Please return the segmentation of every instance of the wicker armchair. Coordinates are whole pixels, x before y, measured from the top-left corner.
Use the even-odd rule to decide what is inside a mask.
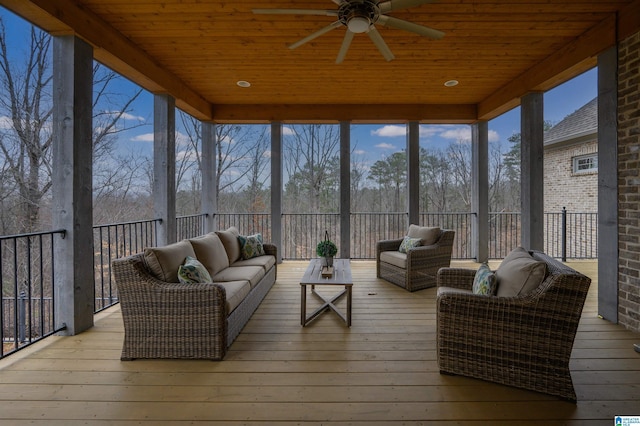
[[[382,278],[411,292],[436,286],[436,276],[439,269],[443,267],[450,267],[455,231],[451,230],[441,230],[438,240],[433,245],[420,246],[409,249],[405,259],[403,255],[393,253],[400,258],[395,264],[381,260],[381,252],[397,252],[403,239],[383,240],[376,243],[376,263],[377,277]]]
[[[477,295],[470,293],[475,274],[474,270],[455,268],[441,269],[438,274],[437,316],[437,357],[441,373],[467,376],[553,395],[574,402],[576,398],[569,369],[569,362],[576,331],[591,280],[573,269],[540,252],[531,252],[533,258],[547,263],[547,274],[539,287],[526,295],[513,297],[504,297]]]

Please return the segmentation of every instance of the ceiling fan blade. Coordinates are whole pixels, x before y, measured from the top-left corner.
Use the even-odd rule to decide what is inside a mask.
[[[294,49],[320,36],[332,30],[341,26],[342,25],[340,21],[336,21],[331,24],[311,34],[295,43],[289,45],[289,49]]]
[[[339,52],[336,60],[336,64],[338,64],[342,63],[344,59],[352,41],[355,34],[348,29],[347,29]]]
[[[384,13],[395,10],[409,8],[437,1],[438,0],[387,0],[389,1],[380,2],[378,5],[381,13]]]
[[[389,61],[393,60],[395,57],[387,45],[384,41],[382,37],[375,27],[376,26],[371,26],[367,33],[370,38],[376,46],[386,60]]]
[[[380,15],[376,23],[386,26],[411,32],[427,37],[434,39],[440,39],[445,36],[444,32],[410,22],[396,18],[384,15]]]
[[[252,12],[255,14],[285,15],[285,14],[298,15],[305,15],[328,16],[337,16],[338,12],[337,10],[327,10],[305,9],[252,9]]]
[[[343,3],[344,0],[332,0],[333,2],[339,6]]]

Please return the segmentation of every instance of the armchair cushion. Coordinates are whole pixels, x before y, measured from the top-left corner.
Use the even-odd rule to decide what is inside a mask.
[[[440,236],[441,232],[440,227],[423,227],[413,224],[411,224],[409,228],[407,236],[413,238],[420,238],[422,241],[422,245],[431,245],[437,242]]]
[[[380,253],[380,261],[393,265],[399,268],[406,269],[407,265],[407,255],[398,251],[386,251]]]
[[[544,262],[535,260],[524,248],[518,247],[511,252],[502,262],[496,271],[496,275],[498,283],[497,296],[502,297],[511,297],[524,295],[536,289],[542,282],[546,276],[547,268]]]
[[[496,292],[497,282],[495,274],[489,268],[488,264],[484,263],[479,267],[474,277],[473,285],[472,289],[474,294],[487,295],[495,295]]]
[[[407,253],[409,249],[419,246],[423,243],[422,242],[421,238],[414,238],[407,236],[405,236],[401,244],[398,251],[401,253]]]

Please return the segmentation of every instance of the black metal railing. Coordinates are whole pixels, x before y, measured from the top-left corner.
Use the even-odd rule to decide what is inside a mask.
[[[94,236],[94,263],[95,301],[94,311],[98,312],[118,302],[117,290],[111,269],[112,260],[140,252],[146,247],[155,246],[157,239],[157,226],[160,220],[140,221],[95,226],[93,230]]]
[[[193,238],[203,234],[205,227],[205,220],[208,214],[198,214],[196,215],[180,216],[176,218],[177,238],[178,241],[185,239]]]
[[[65,230],[57,230],[0,237],[0,288],[2,292],[2,301],[0,305],[0,318],[2,323],[0,327],[0,359],[64,328],[63,325],[56,329],[55,310],[52,301],[55,295],[54,268],[57,238],[64,238]]]

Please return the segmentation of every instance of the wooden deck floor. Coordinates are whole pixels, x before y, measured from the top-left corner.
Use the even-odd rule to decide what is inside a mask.
[[[333,313],[326,313],[308,327],[300,327],[299,281],[307,264],[303,262],[285,262],[278,271],[278,281],[222,362],[165,360],[119,361],[123,333],[120,312],[117,306],[98,316],[94,329],[74,337],[53,337],[0,362],[0,425],[26,424],[59,425],[135,424],[152,425],[186,424],[239,425],[423,425],[427,424],[520,425],[613,425],[614,415],[640,415],[640,356],[632,349],[640,336],[596,317],[596,263],[578,262],[571,265],[595,279],[574,346],[571,368],[579,403],[573,404],[544,395],[466,378],[439,375],[436,361],[434,288],[411,294],[376,278],[373,262],[352,262],[354,279],[353,324],[349,330]]]

